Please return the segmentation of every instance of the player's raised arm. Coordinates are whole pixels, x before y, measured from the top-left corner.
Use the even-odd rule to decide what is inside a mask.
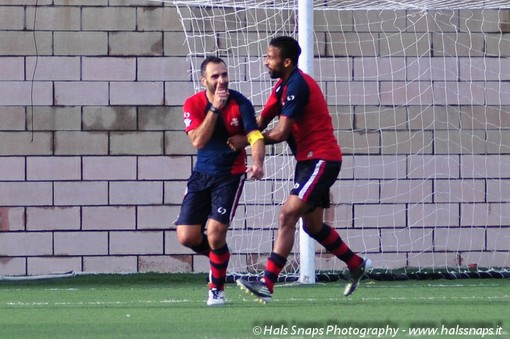
[[[213,81],[212,80],[218,81],[213,93],[212,88],[207,90],[206,93],[211,99],[211,105],[202,123],[195,129],[188,132],[188,136],[195,148],[200,149],[210,140],[214,130],[218,116],[225,105],[229,95],[228,90],[225,86],[221,85],[225,82],[223,78],[228,79],[226,74],[221,73],[221,69],[217,71],[213,64],[208,68],[211,68],[210,72],[202,76],[202,81],[207,89],[207,80]]]

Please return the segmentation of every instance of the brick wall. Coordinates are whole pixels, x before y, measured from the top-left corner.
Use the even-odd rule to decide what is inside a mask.
[[[183,98],[193,93],[186,59],[187,49],[183,46],[184,34],[175,8],[148,1],[44,1],[17,1],[0,0],[0,225],[0,274],[36,274],[72,270],[92,272],[182,271],[189,270],[186,259],[167,256],[182,251],[175,243],[173,225],[185,185],[185,180],[191,171],[194,151],[182,131],[180,107]]]
[[[207,271],[207,261],[177,244],[173,224],[196,153],[183,132],[180,106],[184,98],[194,93],[191,64],[178,12],[172,5],[140,0],[38,0],[0,0],[0,275],[39,274],[72,270],[88,272]],[[510,94],[510,74],[509,11],[476,12],[475,20],[467,20],[468,12],[454,11],[441,20],[422,22],[404,12],[386,12],[374,17],[370,13],[345,12],[335,18],[328,12],[316,14],[317,61],[315,67],[335,119],[336,132],[346,155],[341,177],[333,191],[335,224],[356,250],[369,252],[377,267],[428,266],[435,262],[456,264],[460,253],[466,261],[508,267],[510,161]],[[244,208],[237,214],[249,216],[262,208],[275,210],[262,196],[253,196],[264,183],[248,184]],[[267,227],[254,231],[253,239],[266,239],[261,258],[265,256],[277,226],[268,214],[256,220]],[[264,39],[247,50],[244,60],[266,49]],[[228,45],[230,38],[219,33],[210,50]],[[267,87],[267,82],[240,83],[241,90],[252,86]],[[497,17],[499,23],[481,26],[480,19]],[[231,76],[239,80],[246,79],[246,68]],[[328,268],[332,259],[323,256],[317,262]],[[234,256],[250,262],[251,253],[238,253]],[[258,108],[264,103],[265,95],[253,99]],[[254,76],[266,71],[261,66],[250,75]],[[439,22],[441,27],[428,27],[427,22]],[[385,26],[370,24],[384,18]],[[269,174],[279,166],[270,165]],[[401,50],[414,51],[400,56]],[[461,58],[451,58],[452,51]],[[374,35],[379,45],[374,47]]]

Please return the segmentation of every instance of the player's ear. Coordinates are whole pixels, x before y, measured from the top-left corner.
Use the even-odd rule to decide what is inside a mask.
[[[204,87],[206,87],[206,81],[205,77],[201,76],[200,79],[201,82]]]

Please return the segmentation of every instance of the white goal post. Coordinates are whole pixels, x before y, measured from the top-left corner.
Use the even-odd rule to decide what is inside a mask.
[[[299,67],[314,76],[323,90],[335,125],[335,132],[344,153],[341,175],[331,191],[333,204],[325,217],[355,251],[371,258],[375,268],[381,271],[434,272],[507,271],[510,266],[510,99],[510,3],[506,0],[473,1],[469,0],[361,1],[265,0],[167,1],[178,10],[186,37],[196,91],[201,90],[198,74],[200,62],[207,55],[219,55],[225,59],[229,67],[231,86],[250,98],[259,112],[273,85],[263,65],[267,43],[272,37],[285,34],[297,37],[304,50]],[[268,147],[265,181],[246,183],[242,202],[228,236],[232,255],[230,273],[260,275],[276,234],[278,210],[292,186],[294,162],[285,144]],[[291,277],[313,283],[320,272],[341,272],[346,266],[317,245],[297,233],[295,247],[285,271]]]
[[[309,75],[314,76],[314,60],[313,9],[313,0],[298,1],[298,25],[299,29],[298,40],[302,50],[302,54],[299,60],[299,68]],[[315,248],[313,239],[307,235],[302,226],[302,222],[299,222],[299,282],[305,284],[311,284],[315,283]]]

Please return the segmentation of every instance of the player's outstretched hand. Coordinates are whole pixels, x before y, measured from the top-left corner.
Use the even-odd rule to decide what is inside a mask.
[[[263,178],[264,174],[263,166],[262,165],[252,164],[252,165],[248,167],[246,172],[247,172],[248,179],[255,180],[259,180]]]
[[[227,140],[227,145],[230,147],[232,151],[240,151],[245,148],[248,144],[246,137],[243,135],[236,135],[229,137]]]

